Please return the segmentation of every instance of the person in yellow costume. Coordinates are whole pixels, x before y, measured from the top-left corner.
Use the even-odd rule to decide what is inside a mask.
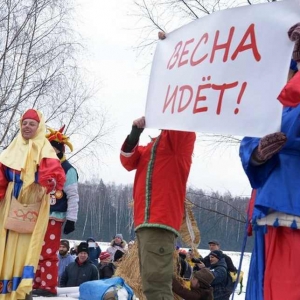
[[[42,246],[44,236],[48,223],[50,199],[49,193],[55,190],[61,190],[65,182],[65,174],[58,159],[54,150],[45,136],[46,129],[44,119],[41,113],[34,109],[29,109],[22,116],[20,122],[20,132],[7,148],[0,155],[0,300],[8,300],[31,299],[32,284]],[[10,208],[15,198],[21,206],[30,206],[35,203],[40,202],[40,208],[36,211],[28,212],[36,215],[36,221],[32,233],[22,233],[22,229],[12,229],[7,222],[10,218],[11,214]],[[32,221],[23,210],[11,210],[14,212],[18,222],[28,222]]]

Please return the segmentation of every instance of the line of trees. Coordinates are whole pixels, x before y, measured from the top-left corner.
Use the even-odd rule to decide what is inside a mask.
[[[111,240],[116,233],[122,233],[125,239],[128,241],[135,238],[133,222],[133,214],[132,185],[117,185],[113,183],[104,184],[103,179],[98,182],[79,184],[80,203],[79,216],[76,226],[76,230],[71,234],[64,237],[71,239],[85,240],[92,235],[96,240],[107,242]],[[199,247],[203,248],[207,248],[207,244],[210,239],[215,239],[219,240],[223,250],[240,251],[244,237],[246,218],[246,212],[249,198],[233,197],[228,193],[224,195],[217,193],[206,193],[200,189],[193,189],[189,188],[187,192],[187,198],[194,204],[193,211],[199,228],[201,233],[201,242]],[[252,246],[252,241],[250,238],[246,250],[251,252]],[[178,241],[179,246],[185,246],[180,239]]]

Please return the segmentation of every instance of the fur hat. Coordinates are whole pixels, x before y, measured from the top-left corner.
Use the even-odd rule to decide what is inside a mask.
[[[219,250],[216,250],[212,251],[208,254],[215,257],[220,260],[220,259],[224,258],[223,252]]]
[[[89,253],[88,243],[84,242],[82,242],[78,245],[77,250],[78,255],[80,252],[86,252],[88,255]]]
[[[122,234],[118,233],[120,234],[116,234],[115,237],[116,238],[120,238],[123,242],[123,238]]]
[[[104,251],[105,252],[101,252],[100,257],[99,255],[100,261],[110,258],[110,254],[108,252]]]
[[[194,278],[195,278],[200,282],[208,286],[210,286],[215,277],[214,276],[212,272],[207,268],[203,268],[198,271],[197,271],[193,274]]]
[[[60,243],[60,245],[63,245],[67,248],[68,252],[70,248],[69,241],[68,240],[61,240]]]

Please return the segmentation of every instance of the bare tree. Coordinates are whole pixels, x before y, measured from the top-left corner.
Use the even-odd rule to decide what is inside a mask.
[[[100,105],[95,106],[93,98],[97,90],[94,86],[87,86],[83,79],[83,71],[78,68],[76,61],[77,53],[81,50],[80,39],[72,29],[72,13],[75,1],[71,0],[0,0],[0,126],[0,148],[5,148],[16,134],[18,129],[18,122],[21,114],[27,109],[31,107],[37,108],[43,112],[49,124],[54,127],[59,127],[66,123],[66,134],[74,136],[75,144],[77,139],[79,141],[76,153],[78,157],[87,155],[87,149],[97,149],[90,146],[100,141],[104,143],[104,137],[107,132],[106,127],[107,121]]]

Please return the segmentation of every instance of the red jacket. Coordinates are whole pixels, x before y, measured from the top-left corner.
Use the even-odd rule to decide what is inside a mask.
[[[184,203],[186,192],[186,185],[191,165],[191,159],[194,147],[196,137],[195,133],[189,132],[163,130],[160,135],[146,146],[136,146],[131,153],[127,153],[123,152],[126,140],[122,147],[120,157],[123,167],[129,171],[136,169],[133,193],[134,203],[134,214],[135,230],[142,227],[158,227],[167,229],[173,231],[177,236],[181,224],[184,212]]]

